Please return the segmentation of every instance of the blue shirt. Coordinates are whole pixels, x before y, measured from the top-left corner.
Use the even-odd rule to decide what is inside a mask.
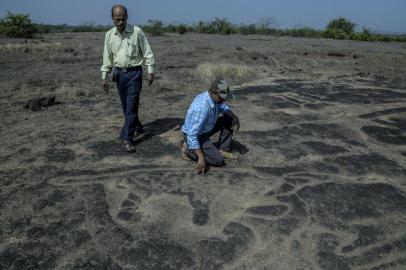
[[[223,113],[231,109],[227,105],[223,103],[219,104],[215,104],[210,96],[208,91],[205,91],[194,98],[193,102],[190,106],[186,116],[185,122],[181,130],[187,135],[187,144],[189,149],[199,149],[200,145],[197,139],[198,135],[210,132],[213,129],[218,117],[219,113]]]

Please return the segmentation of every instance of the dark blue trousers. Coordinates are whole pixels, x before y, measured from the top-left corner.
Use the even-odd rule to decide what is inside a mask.
[[[224,166],[224,158],[220,152],[219,149],[221,150],[230,151],[232,142],[233,132],[231,129],[232,125],[232,118],[231,118],[224,115],[218,118],[214,127],[211,131],[207,133],[199,134],[197,138],[199,142],[201,149],[204,154],[206,162],[210,165],[215,166]],[[209,138],[219,131],[221,131],[216,145],[213,144]],[[197,157],[193,150],[188,150],[187,154],[192,160],[197,161]],[[183,133],[185,143],[187,143],[187,134]]]
[[[135,131],[142,128],[138,115],[138,111],[140,95],[142,86],[142,69],[141,67],[138,69],[125,72],[117,69],[117,86],[125,119],[123,127],[121,131],[120,138],[124,140],[131,141],[133,140]]]

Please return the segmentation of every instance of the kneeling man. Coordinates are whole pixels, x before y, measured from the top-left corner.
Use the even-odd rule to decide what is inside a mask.
[[[230,95],[230,90],[228,80],[216,80],[211,85],[210,89],[195,97],[187,113],[185,122],[182,128],[183,135],[183,139],[180,144],[181,152],[183,158],[189,158],[197,162],[195,169],[195,174],[204,173],[207,167],[207,164],[215,166],[220,166],[224,165],[224,158],[236,159],[236,157],[230,150],[233,133],[233,131],[238,131],[240,127],[239,119],[224,102]],[[210,137],[218,131],[220,131],[220,136],[216,146],[210,141]]]

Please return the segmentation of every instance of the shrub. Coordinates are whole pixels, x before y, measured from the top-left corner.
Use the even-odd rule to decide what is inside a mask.
[[[352,35],[351,33],[350,39],[353,40],[357,41],[361,41],[365,40],[366,37],[362,34],[364,33],[353,33]]]
[[[388,42],[392,41],[392,38],[389,36],[385,35],[381,35],[379,39],[379,41]]]
[[[237,28],[237,32],[243,34],[243,35],[256,34],[257,32],[257,28],[255,24],[250,24],[248,25],[242,24]]]
[[[226,18],[222,19],[218,18],[215,18],[214,20],[210,22],[206,22],[200,21],[195,25],[191,28],[192,31],[200,33],[215,34],[233,34],[237,33],[237,30],[235,26],[229,22]]]
[[[235,34],[236,34],[236,31],[233,26],[225,26],[222,32],[221,33],[226,35]]]
[[[207,29],[208,29],[207,23],[203,22],[204,21],[199,21],[195,26],[194,24],[194,28],[195,32],[200,33],[207,33]]]
[[[104,32],[108,30],[108,27],[97,25],[93,23],[84,23],[78,26],[74,26],[71,31],[74,32]]]
[[[7,15],[2,19],[0,21],[0,35],[3,35],[7,37],[24,38],[31,38],[39,31],[36,27],[32,22],[29,17],[29,15],[23,14],[12,13],[7,10]]]
[[[183,24],[180,24],[176,26],[175,31],[176,32],[180,34],[185,34],[187,31],[187,26]]]
[[[36,28],[38,29],[38,33],[42,34],[45,33],[61,33],[72,32],[75,27],[76,26],[70,26],[66,24],[55,25],[45,24],[35,24]],[[105,29],[108,29],[108,27],[105,27]]]
[[[326,38],[339,39],[349,39],[350,37],[350,35],[342,30],[338,29],[328,29],[322,33],[322,37]]]
[[[174,33],[175,33],[177,29],[177,25],[171,24],[170,24],[166,26],[165,25],[164,30],[165,32]]]
[[[35,24],[35,26],[38,30],[38,33],[42,34],[46,33],[50,33],[51,31],[51,27],[49,25],[41,24]]]
[[[397,36],[393,38],[394,41],[399,42],[406,42],[406,36]]]
[[[286,29],[288,30],[284,31],[284,35],[286,35],[296,37],[309,37],[307,38],[316,37],[321,37],[322,35],[322,31],[319,31],[309,27],[301,27],[303,28]]]
[[[355,24],[348,20],[348,19],[341,17],[334,19],[328,23],[327,28],[327,30],[340,31],[341,31],[347,34],[350,34],[354,32]]]
[[[148,24],[142,27],[144,30],[154,36],[158,36],[162,35],[164,31],[163,26],[163,22],[159,20],[148,20]]]
[[[363,31],[361,32],[353,33],[350,35],[350,39],[352,40],[361,41],[372,41],[376,40],[376,36],[371,34],[371,31],[367,28],[363,27]]]

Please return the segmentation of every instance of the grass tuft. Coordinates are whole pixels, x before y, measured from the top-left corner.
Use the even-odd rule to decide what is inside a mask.
[[[236,84],[241,84],[253,79],[255,75],[255,73],[245,65],[241,65],[224,63],[210,63],[209,62],[198,65],[196,69],[196,75],[203,81],[208,84],[212,81],[216,79],[224,79],[222,78],[228,79],[231,83]]]

